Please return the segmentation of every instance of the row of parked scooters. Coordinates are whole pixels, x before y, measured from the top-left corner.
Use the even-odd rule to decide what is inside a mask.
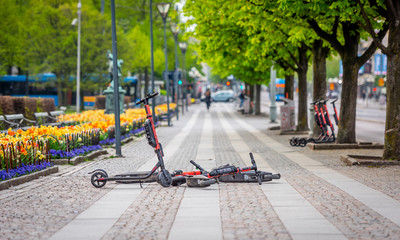
[[[327,105],[328,99],[324,100],[317,100],[311,103],[314,107],[315,112],[314,113],[314,118],[315,122],[320,129],[321,133],[318,137],[314,138],[313,137],[309,138],[304,138],[294,137],[289,140],[291,146],[295,146],[304,147],[309,143],[332,143],[336,141],[335,130],[334,125],[331,120],[328,110]],[[333,116],[337,127],[339,123],[339,118],[335,104],[338,99],[336,98],[331,102],[334,111]]]

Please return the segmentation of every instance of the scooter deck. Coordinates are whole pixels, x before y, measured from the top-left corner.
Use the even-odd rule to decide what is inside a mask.
[[[254,170],[251,171],[243,173],[238,173],[230,175],[220,176],[219,179],[220,182],[258,182],[258,179],[256,174]],[[280,179],[280,174],[274,174],[267,172],[260,172],[261,180],[262,182],[266,182],[271,181],[274,179]]]

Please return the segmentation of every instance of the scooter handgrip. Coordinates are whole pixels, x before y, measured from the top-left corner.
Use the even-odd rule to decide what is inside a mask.
[[[158,95],[159,93],[158,92],[154,92],[154,93],[148,95],[148,98],[152,98]]]
[[[253,166],[252,165],[253,170],[257,170],[257,166],[253,155],[251,151],[249,154],[251,159],[251,162]]]
[[[155,92],[151,94],[146,94],[148,95],[144,98],[136,102],[136,105],[140,104],[145,102],[145,99],[149,99],[154,97],[158,95],[159,93],[157,92]]]
[[[138,101],[134,104],[138,105],[142,103],[144,103],[144,99],[142,99]]]

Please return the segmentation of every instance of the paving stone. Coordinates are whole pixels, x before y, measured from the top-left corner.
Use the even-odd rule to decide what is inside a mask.
[[[243,116],[232,109],[233,104],[213,103],[209,113],[205,112],[205,105],[193,105],[178,121],[174,121],[174,126],[156,128],[159,139],[165,148],[177,134],[181,133],[191,117],[197,109],[202,111],[194,124],[193,128],[179,146],[174,146],[178,150],[166,160],[167,169],[172,170],[176,169],[189,170],[194,169],[189,160],[198,158],[206,167],[230,164],[237,166],[244,166],[250,164],[245,152],[249,149],[255,153],[260,166],[266,166],[277,172],[281,173],[287,184],[274,180],[261,186],[251,183],[221,183],[205,189],[192,189],[185,186],[164,188],[155,183],[144,184],[144,188],[136,198],[114,222],[113,226],[93,238],[112,239],[167,239],[170,235],[180,207],[185,210],[181,216],[188,228],[182,229],[182,236],[186,237],[196,232],[196,226],[190,225],[190,214],[203,214],[199,218],[221,226],[223,239],[340,239],[343,235],[349,239],[400,239],[400,226],[392,222],[376,212],[339,187],[332,184],[333,176],[328,172],[322,172],[317,176],[314,170],[321,167],[326,167],[389,196],[396,201],[400,201],[400,166],[380,167],[371,167],[345,166],[339,159],[340,154],[380,155],[382,150],[341,150],[311,151],[307,148],[293,148],[289,146],[288,136],[279,136],[276,131],[267,130],[269,119],[264,116]],[[105,169],[111,175],[134,171],[146,167],[154,156],[154,152],[143,137],[123,146],[122,153],[125,157],[111,158],[102,156],[93,161],[83,163],[76,166],[60,166],[59,173],[38,179],[0,192],[0,219],[1,239],[47,239],[64,227],[79,215],[116,187],[129,191],[129,185],[122,185],[110,182],[102,189],[95,188],[91,185],[89,172],[99,168]],[[295,217],[306,213],[301,207],[305,204],[309,204],[320,213],[323,218],[338,229],[341,234],[318,234],[322,230],[319,220],[314,220],[315,230],[313,234],[303,227],[304,219],[295,220],[293,227],[299,229],[295,231],[284,225],[282,216]],[[279,143],[259,141],[254,132],[247,131],[231,116],[232,111],[241,119]],[[202,136],[204,123],[209,116],[213,128],[212,135]],[[287,157],[291,155],[304,160],[313,159],[308,164],[309,171]],[[286,187],[290,187],[300,194],[279,194]],[[211,204],[217,191],[219,208]],[[274,194],[274,198],[268,199],[268,191]],[[223,126],[228,122],[232,129]],[[206,150],[213,147],[213,153]],[[375,201],[373,195],[370,202]]]

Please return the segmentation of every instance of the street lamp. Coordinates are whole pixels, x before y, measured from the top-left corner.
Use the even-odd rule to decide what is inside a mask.
[[[185,42],[179,42],[179,47],[183,55],[183,61],[182,65],[183,79],[184,80],[183,83],[186,84],[186,62],[185,55],[187,48],[187,43]],[[185,92],[182,90],[183,99],[181,100],[183,101],[182,110],[183,112],[184,106],[185,101],[183,100],[185,97]],[[188,104],[186,101],[186,110],[188,110]]]
[[[274,67],[274,63],[271,67],[270,73],[271,78],[270,83],[270,99],[271,103],[270,108],[270,122],[272,123],[276,123],[277,114],[276,111],[276,91],[275,87],[276,81],[276,70]]]
[[[166,86],[167,104],[167,112],[168,126],[171,126],[170,122],[170,118],[169,99],[169,87],[168,70],[168,66],[167,47],[166,28],[166,20],[170,6],[170,3],[158,3],[156,6],[163,20],[164,30],[164,36],[165,64],[165,73],[164,78],[166,82]]]
[[[154,60],[153,41],[153,14],[152,16],[153,9],[152,0],[150,0],[150,31],[151,53],[151,89],[152,94],[155,90],[154,75]],[[151,101],[152,107],[152,111],[154,115],[155,112],[156,98],[152,98],[152,103]]]
[[[81,0],[79,0],[78,5],[77,3],[78,12],[77,10],[78,15],[78,19],[75,18],[71,24],[71,25],[76,26],[74,25],[78,24],[78,31],[77,50],[77,77],[76,96],[76,112],[79,113],[80,111],[80,53],[81,25]]]
[[[174,86],[176,95],[177,113],[177,120],[179,120],[179,114],[178,101],[179,97],[178,88],[178,72],[179,64],[177,47],[179,30],[179,26],[175,23],[172,23],[171,26],[171,30],[174,36],[175,44],[175,62],[174,81]]]

